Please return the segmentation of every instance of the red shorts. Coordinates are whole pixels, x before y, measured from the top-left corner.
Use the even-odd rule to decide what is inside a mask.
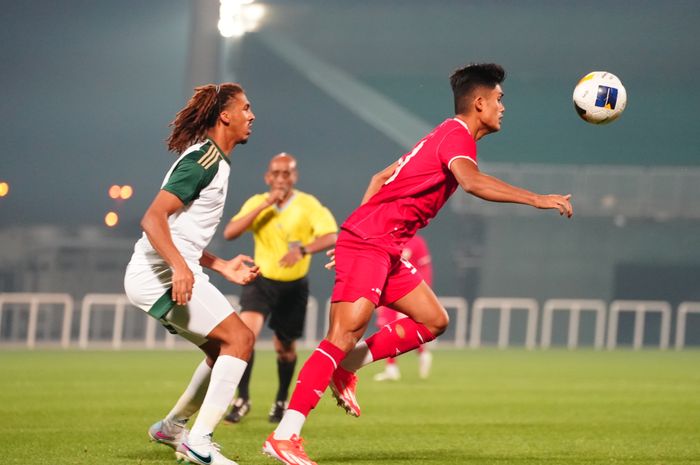
[[[348,231],[341,229],[335,248],[335,283],[331,299],[332,302],[353,302],[361,297],[365,297],[376,305],[387,305],[403,297],[418,286],[423,279],[415,267],[406,260],[401,258],[401,247],[392,244],[380,239],[363,239]]]

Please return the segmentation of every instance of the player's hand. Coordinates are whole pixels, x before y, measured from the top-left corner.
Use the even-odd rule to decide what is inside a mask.
[[[266,197],[265,202],[268,206],[282,202],[286,196],[287,192],[283,189],[276,188],[271,190]]]
[[[280,266],[287,268],[293,266],[303,258],[303,256],[299,247],[292,247],[279,261]]]
[[[573,214],[573,208],[570,201],[571,198],[571,194],[564,195],[552,194],[547,195],[539,195],[534,206],[539,209],[557,209],[561,215],[565,215],[570,218]]]
[[[323,266],[329,270],[333,269],[335,266],[335,248],[330,248],[326,253],[327,257],[329,257],[329,262]]]
[[[171,299],[178,305],[186,305],[189,300],[191,299],[194,282],[194,275],[187,265],[183,265],[178,267],[173,268],[172,283],[172,288]]]
[[[246,255],[239,255],[225,262],[220,272],[227,280],[240,285],[247,285],[260,275],[259,267],[254,263],[252,258]]]

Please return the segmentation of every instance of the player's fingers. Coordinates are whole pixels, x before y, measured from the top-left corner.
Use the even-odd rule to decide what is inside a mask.
[[[183,305],[186,303],[184,293],[180,290],[179,290],[174,293],[173,299],[176,303],[178,305]]]

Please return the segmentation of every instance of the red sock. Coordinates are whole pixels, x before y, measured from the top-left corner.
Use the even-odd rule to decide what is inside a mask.
[[[372,355],[374,361],[390,357],[394,357],[398,355],[414,349],[425,343],[436,338],[426,327],[410,318],[402,318],[385,326],[380,330],[365,341]]]
[[[289,403],[289,409],[297,411],[306,416],[317,405],[330,382],[331,376],[340,364],[346,354],[339,348],[326,340],[323,340],[304,364],[299,374],[297,383]]]

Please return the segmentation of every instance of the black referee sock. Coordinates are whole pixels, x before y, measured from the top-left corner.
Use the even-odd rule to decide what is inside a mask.
[[[279,382],[279,386],[276,399],[278,401],[287,401],[289,390],[297,361],[296,356],[294,360],[288,362],[278,358],[277,361]]]
[[[238,387],[238,397],[245,399],[250,399],[249,392],[249,385],[253,367],[255,356],[255,351],[252,351],[248,364],[243,374]]]

